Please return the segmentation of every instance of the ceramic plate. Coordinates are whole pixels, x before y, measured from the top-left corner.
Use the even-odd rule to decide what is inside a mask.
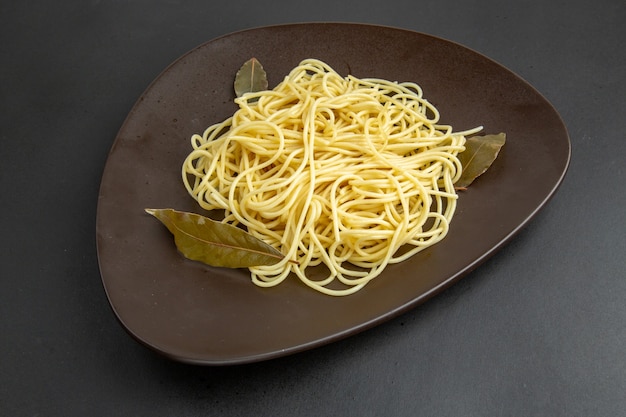
[[[428,35],[400,29],[358,24],[317,23],[274,26],[247,30],[220,37],[191,50],[165,69],[140,97],[118,133],[107,160],[102,179],[97,210],[97,246],[103,284],[112,308],[121,323],[136,340],[172,359],[188,363],[212,365],[237,364],[265,360],[313,348],[365,330],[410,309],[460,279],[503,246],[543,207],[560,185],[569,164],[570,144],[566,129],[554,108],[529,84],[499,64],[463,46]],[[181,184],[181,164],[190,150],[190,136],[231,115],[235,111],[233,82],[237,69],[252,56],[264,65],[272,88],[305,57],[324,60],[341,74],[418,82],[427,98],[440,109],[443,123],[452,124],[457,131],[481,125],[486,133],[506,132],[508,141],[491,169],[460,195],[457,211],[445,240],[405,262],[388,267],[384,273],[355,295],[335,298],[311,290],[294,277],[274,288],[263,289],[251,284],[247,270],[218,269],[185,259],[175,248],[171,234],[143,208],[170,208],[203,213]]]

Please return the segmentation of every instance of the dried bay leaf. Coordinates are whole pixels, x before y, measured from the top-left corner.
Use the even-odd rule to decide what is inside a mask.
[[[240,268],[275,264],[284,258],[284,255],[274,248],[241,229],[232,225],[218,222],[197,214],[167,209],[144,209],[147,213],[152,215],[163,223],[174,236],[176,247],[188,259],[199,261],[212,266],[221,267]]]
[[[266,90],[268,86],[268,82],[266,73],[261,64],[256,58],[251,58],[250,60],[246,61],[238,71],[235,78],[234,85],[235,92],[238,98],[239,97],[246,93]]]
[[[505,133],[494,134],[481,136],[474,136],[467,139],[465,145],[465,150],[457,156],[463,168],[461,176],[454,186],[458,188],[464,188],[470,185],[474,180],[485,172],[490,167],[497,157],[506,140]]]

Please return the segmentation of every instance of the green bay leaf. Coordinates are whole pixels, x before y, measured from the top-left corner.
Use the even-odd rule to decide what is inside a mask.
[[[462,166],[462,174],[458,181],[455,183],[455,187],[460,188],[468,187],[474,180],[488,170],[497,157],[506,140],[506,133],[500,133],[481,136],[474,136],[467,139],[465,145],[465,150],[457,156]]]
[[[256,58],[252,58],[245,62],[236,74],[234,85],[235,92],[238,98],[239,97],[246,93],[255,92],[266,90],[268,86],[267,75],[260,62]]]
[[[197,214],[168,209],[144,209],[147,213],[152,215],[163,223],[174,236],[176,246],[181,253],[189,259],[202,262],[211,266],[237,268],[241,268],[276,264],[283,259],[284,255],[274,248],[245,231],[232,225],[219,222]]]

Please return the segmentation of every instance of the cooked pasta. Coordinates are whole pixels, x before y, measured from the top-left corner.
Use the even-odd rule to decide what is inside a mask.
[[[456,155],[464,150],[465,136],[479,129],[454,133],[451,126],[439,124],[439,111],[424,98],[420,86],[415,83],[341,76],[321,60],[307,59],[294,68],[275,89],[246,94],[234,101],[240,107],[232,116],[191,137],[192,150],[182,165],[182,178],[188,191],[205,210],[224,209],[224,222],[243,226],[253,235],[281,251],[286,257],[275,265],[250,268],[252,282],[263,287],[276,286],[293,273],[308,286],[328,295],[346,295],[356,292],[381,273],[387,265],[403,261],[445,238],[458,200],[454,186],[462,171]]]

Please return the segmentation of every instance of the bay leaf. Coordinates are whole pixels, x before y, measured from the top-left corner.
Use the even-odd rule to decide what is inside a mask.
[[[261,64],[256,58],[252,58],[245,62],[236,74],[234,85],[235,92],[238,98],[239,97],[246,93],[266,90],[268,86],[268,82],[266,73]]]
[[[506,133],[500,133],[481,136],[474,136],[466,139],[465,150],[458,155],[459,160],[463,168],[461,176],[454,186],[458,188],[464,188],[468,186],[478,177],[488,170],[497,157],[506,140]]]
[[[215,221],[207,217],[196,214],[169,209],[147,209],[145,211],[161,221],[173,235],[178,249],[188,259],[199,261],[212,266],[238,268],[276,264],[285,256],[274,248],[245,231],[232,225]]]

